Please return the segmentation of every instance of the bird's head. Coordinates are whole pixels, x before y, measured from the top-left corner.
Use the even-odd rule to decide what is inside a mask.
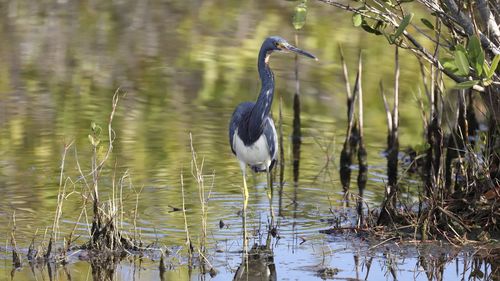
[[[315,56],[308,52],[300,49],[294,46],[289,43],[284,39],[278,36],[272,36],[267,38],[266,38],[262,46],[262,47],[266,52],[267,56],[268,55],[274,51],[280,51],[297,53],[297,54],[305,56],[313,59],[318,60]]]

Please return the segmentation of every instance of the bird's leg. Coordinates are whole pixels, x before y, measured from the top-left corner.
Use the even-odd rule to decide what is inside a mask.
[[[271,221],[270,225],[269,230],[272,230],[274,226],[274,218],[273,203],[272,205],[273,199],[273,190],[271,174],[269,168],[269,166],[266,170],[267,176],[267,186],[268,186],[267,190],[267,194],[269,202],[269,206],[270,210]]]
[[[247,239],[246,218],[247,208],[249,195],[246,180],[246,168],[243,163],[242,167],[243,183],[243,188],[242,192],[243,196],[243,203],[242,218],[243,238],[243,251],[244,255],[246,254],[247,250],[247,243],[248,245]]]

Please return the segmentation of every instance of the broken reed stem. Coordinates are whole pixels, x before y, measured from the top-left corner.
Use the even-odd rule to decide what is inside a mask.
[[[391,110],[387,101],[387,100],[384,89],[382,80],[380,80],[379,85],[380,92],[382,96],[385,109],[386,113],[386,118],[388,129],[388,135],[391,135],[392,133],[392,115]]]
[[[108,124],[108,137],[109,139],[108,148],[104,156],[101,161],[97,165],[97,145],[93,145],[92,169],[91,173],[93,176],[93,192],[95,205],[99,202],[98,195],[98,179],[103,167],[105,163],[108,159],[113,149],[113,145],[115,138],[115,133],[112,128],[112,124],[116,111],[119,99],[120,88],[117,88],[112,98],[112,110],[109,117]]]
[[[182,204],[182,209],[184,221],[184,225],[186,236],[186,244],[188,248],[189,255],[191,258],[192,254],[192,251],[191,242],[187,220],[185,205],[185,200],[184,185],[184,181],[182,171],[180,176],[181,184]]]
[[[359,126],[358,127],[359,132],[359,136],[362,140],[363,136],[363,105],[362,84],[362,55],[361,51],[359,52],[358,67],[359,82],[358,91],[358,122]]]
[[[381,211],[378,218],[377,225],[385,225],[393,223],[393,217],[396,213],[396,205],[399,191],[397,183],[398,177],[398,155],[399,151],[398,128],[399,119],[398,121],[399,93],[399,75],[400,77],[399,60],[398,48],[396,45],[395,50],[395,61],[394,84],[394,105],[393,103],[392,113],[387,102],[385,95],[382,82],[380,84],[380,89],[383,99],[386,112],[388,126],[387,147],[387,168],[388,182],[384,201],[382,204]]]
[[[59,227],[59,223],[62,213],[63,204],[66,194],[66,181],[63,185],[64,172],[65,162],[67,152],[74,142],[73,140],[69,143],[64,145],[64,149],[63,151],[60,169],[59,188],[57,198],[57,204],[53,222],[52,233],[55,242],[57,243],[58,239]]]
[[[19,268],[23,265],[22,264],[21,258],[18,252],[16,240],[15,238],[16,226],[15,212],[14,210],[12,217],[13,227],[12,225],[11,237],[12,257],[13,264],[14,268]]]
[[[294,182],[298,182],[300,161],[300,150],[302,138],[301,137],[301,112],[300,91],[299,68],[298,57],[298,53],[295,56],[295,92],[293,100],[293,115],[294,113],[293,122],[292,142],[293,162],[293,172]],[[299,43],[298,38],[298,34],[296,31],[295,36],[295,41],[297,47]],[[271,193],[272,191],[272,183],[271,185]]]
[[[355,111],[354,108],[354,104],[356,100],[356,91],[357,93],[356,87],[351,93],[351,89],[349,81],[348,73],[348,69],[345,60],[343,52],[343,49],[339,45],[340,54],[343,70],[344,77],[346,88],[347,101],[348,115],[347,113],[348,121],[348,128],[346,138],[346,140],[350,140],[351,138],[352,131],[354,126],[354,115]],[[358,79],[358,77],[355,78]]]
[[[394,84],[394,102],[392,112],[388,117],[392,117],[391,122],[390,130],[388,138],[388,175],[389,197],[392,201],[391,203],[395,205],[397,198],[398,189],[397,185],[398,169],[398,164],[399,142],[398,138],[399,116],[399,79],[400,75],[399,56],[399,47],[395,46],[395,61]]]
[[[201,210],[201,221],[202,233],[200,246],[204,252],[206,236],[207,236],[206,221],[206,204],[205,193],[204,178],[202,172],[204,163],[204,159],[200,160],[202,161],[199,167],[197,161],[196,153],[193,146],[192,134],[190,132],[190,145],[192,157],[191,165],[191,169],[192,175],[195,179],[197,183]]]
[[[345,82],[346,91],[348,99],[351,98],[351,92],[349,80],[348,71],[344,56],[343,50],[341,45],[339,45],[339,49],[342,67],[343,69],[344,80]]]
[[[139,202],[140,194],[141,194],[143,189],[144,189],[144,186],[142,186],[140,190],[135,194],[136,196],[134,214],[133,224],[134,228],[134,240],[138,240],[137,239],[141,240],[141,233],[138,233],[137,228],[137,220],[139,212],[138,211]]]
[[[280,95],[279,102],[279,128],[278,126],[279,135],[278,139],[279,145],[279,195],[279,216],[282,216],[282,197],[283,193],[284,177],[284,170],[285,166],[284,159],[283,136],[283,125],[282,104],[282,98]]]
[[[358,67],[359,79],[357,82],[359,83],[358,88],[358,127],[359,131],[358,154],[358,162],[359,168],[357,181],[358,185],[358,189],[359,195],[357,198],[357,209],[358,217],[357,224],[359,228],[364,223],[363,212],[363,201],[362,203],[365,188],[367,180],[367,153],[364,145],[363,136],[363,103],[362,80],[362,55],[361,50],[359,54]]]
[[[346,85],[347,105],[347,111],[348,125],[345,139],[341,153],[340,158],[340,176],[342,187],[346,196],[350,186],[351,173],[352,155],[352,150],[355,149],[356,143],[352,136],[352,133],[354,125],[354,117],[356,94],[357,89],[355,88],[352,94],[351,94],[348,76],[348,72],[342,49],[339,45],[339,49],[343,68],[344,77]],[[344,201],[347,206],[348,202]],[[355,78],[358,79],[358,76]]]
[[[300,90],[299,71],[299,67],[298,58],[298,54],[295,54],[295,66],[294,70],[295,78],[295,94],[298,95],[300,94]],[[299,33],[295,32],[295,46],[299,47],[299,39],[298,34]]]
[[[395,50],[395,71],[394,92],[394,99],[393,120],[393,128],[396,139],[398,137],[399,117],[399,79],[400,75],[399,56],[399,49],[396,45]]]

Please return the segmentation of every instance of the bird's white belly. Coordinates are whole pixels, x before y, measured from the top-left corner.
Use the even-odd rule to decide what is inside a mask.
[[[238,135],[237,130],[236,130],[233,137],[233,147],[236,153],[237,158],[248,165],[254,166],[261,165],[269,166],[271,162],[271,156],[269,152],[269,147],[265,136],[261,135],[258,140],[249,146],[245,145]]]

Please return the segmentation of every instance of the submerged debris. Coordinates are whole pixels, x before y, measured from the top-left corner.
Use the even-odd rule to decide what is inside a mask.
[[[322,279],[324,280],[329,279],[334,279],[337,274],[338,274],[340,270],[338,268],[326,267],[317,271],[318,276]]]

